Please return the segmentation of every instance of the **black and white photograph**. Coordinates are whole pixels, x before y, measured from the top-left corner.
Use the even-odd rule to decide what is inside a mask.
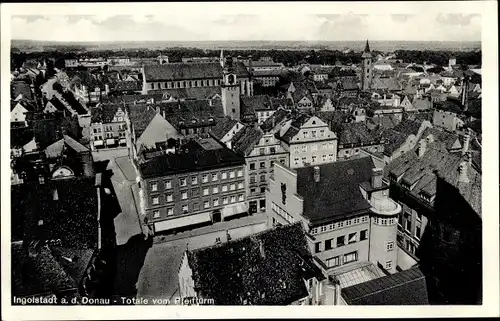
[[[98,4],[47,4],[2,6],[2,47],[2,290],[3,304],[13,309],[87,306],[124,308],[234,306],[316,306],[330,316],[347,307],[410,306],[426,315],[435,306],[485,308],[498,317],[498,72],[496,3],[463,1],[430,3],[343,2],[171,3],[120,3]],[[138,317],[152,317],[137,310]],[[10,187],[5,179],[10,171]]]

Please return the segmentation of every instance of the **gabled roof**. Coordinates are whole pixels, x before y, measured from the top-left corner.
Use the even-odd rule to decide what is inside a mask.
[[[33,96],[31,91],[30,84],[24,81],[12,81],[11,84],[11,99],[14,99],[20,95],[29,100],[33,99]]]
[[[11,208],[12,225],[19,229],[15,233],[28,243],[32,240],[55,240],[60,239],[63,246],[71,247],[92,248],[97,247],[98,227],[97,195],[94,177],[74,177],[71,178],[48,180],[43,184],[33,183],[26,183],[21,185],[13,186],[11,192],[12,203],[18,205]],[[43,224],[39,225],[40,220]]]
[[[36,109],[36,107],[34,103],[33,102],[23,98],[24,99],[22,99],[18,101],[11,101],[11,111],[19,104],[24,107],[27,111],[35,111]]]
[[[419,198],[421,191],[430,196],[436,195],[436,179],[435,170],[439,171],[440,175],[445,181],[458,188],[466,200],[477,213],[481,216],[481,174],[476,171],[473,167],[469,166],[467,170],[468,176],[470,183],[465,183],[459,182],[459,165],[466,160],[460,153],[452,153],[446,150],[435,136],[434,138],[435,142],[427,144],[424,155],[418,158],[418,142],[414,149],[402,155],[388,164],[384,169],[386,176],[393,175],[414,186],[410,191],[413,196]],[[422,138],[428,137],[423,133]]]
[[[252,127],[248,126],[238,132],[234,137],[232,141],[232,145],[234,150],[246,156],[250,153],[263,135],[262,130]]]
[[[310,167],[300,168],[296,169],[297,175],[297,193],[304,199],[303,216],[310,220],[312,225],[320,225],[332,221],[346,218],[360,213],[367,212],[371,206],[361,193],[359,185],[364,182],[370,181],[372,174],[372,168],[375,167],[371,157],[362,158],[345,161],[339,161],[334,163],[319,165],[320,178],[318,183],[314,179],[314,168]]]
[[[216,125],[211,129],[211,135],[217,139],[220,140],[238,123],[238,121],[231,118],[231,117],[227,116],[223,118],[220,118]]]
[[[334,131],[336,131],[338,139],[338,144],[346,145],[351,144],[359,145],[360,144],[368,145],[375,142],[377,142],[381,139],[375,135],[364,123],[360,122],[353,123],[340,123],[336,125]]]
[[[185,100],[187,101],[165,102],[167,103],[154,104],[150,105],[153,110],[159,108],[161,115],[165,115],[165,119],[173,126],[177,129],[189,127],[196,127],[212,125],[216,124],[224,115],[222,104],[221,100]]]
[[[130,106],[129,117],[130,122],[134,129],[136,138],[140,137],[145,130],[156,115],[156,111],[153,110],[149,105],[143,104],[136,104]]]
[[[270,132],[271,131],[277,127],[280,123],[286,119],[289,114],[289,112],[281,108],[280,108],[270,116],[262,123],[260,127],[264,133]]]
[[[274,109],[270,99],[267,95],[257,95],[253,96],[244,96],[240,98],[241,106],[241,114],[253,114],[260,110],[272,110]]]
[[[33,140],[34,136],[34,134],[33,129],[26,127],[23,127],[19,128],[11,128],[10,131],[10,145],[11,149],[17,148],[21,148]]]
[[[341,292],[342,296],[348,305],[429,305],[428,295],[425,277],[419,268],[411,268],[411,269],[379,278],[342,289]]]
[[[138,91],[142,90],[142,82],[140,81],[120,81],[115,83],[114,88],[113,86],[112,91],[116,92],[131,91]]]
[[[112,122],[118,110],[121,109],[125,114],[125,108],[124,104],[116,103],[102,103],[97,107],[91,108],[91,123],[108,123]],[[134,108],[133,106],[130,108]]]
[[[160,65],[148,65],[144,66],[144,72],[146,81],[150,82],[153,81],[188,80],[201,79],[211,79],[215,78],[222,79],[223,73],[222,66],[217,62],[212,63],[171,63]],[[240,62],[234,62],[234,70],[238,78],[239,77],[248,77],[248,72],[245,66]]]
[[[194,286],[199,297],[213,299],[216,305],[287,305],[309,295],[303,279],[313,277],[308,268],[314,264],[303,264],[310,262],[310,255],[304,231],[300,223],[279,227],[246,237],[219,245],[187,252],[188,263],[193,272]]]
[[[46,118],[44,119],[35,119],[33,122],[33,128],[35,140],[39,145],[40,149],[45,149],[46,147],[59,140],[63,137],[62,132],[61,123],[59,119],[55,118]]]
[[[89,149],[84,146],[69,136],[64,134],[62,139],[52,144],[45,149],[45,152],[48,157],[56,157],[60,156],[64,148],[67,147],[80,154],[89,152]]]

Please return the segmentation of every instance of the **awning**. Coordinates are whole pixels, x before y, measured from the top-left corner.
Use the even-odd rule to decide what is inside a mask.
[[[155,230],[156,232],[161,231],[169,230],[181,227],[197,224],[205,222],[211,221],[211,216],[209,212],[205,212],[207,213],[202,213],[193,215],[189,215],[181,217],[154,223]]]
[[[116,143],[115,139],[106,139],[106,144],[108,145],[112,145],[116,144]]]
[[[101,140],[97,140],[95,141],[94,142],[94,146],[102,146],[103,145],[103,141]]]
[[[119,140],[119,144],[126,144],[127,143],[126,139],[123,138]]]
[[[241,203],[238,203],[230,205],[224,207],[221,211],[223,218],[224,218],[236,215],[243,213],[247,211],[247,207],[245,203],[243,202],[239,202]]]

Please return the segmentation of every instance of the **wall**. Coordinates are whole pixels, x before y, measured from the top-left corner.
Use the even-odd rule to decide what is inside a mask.
[[[373,215],[370,220],[371,231],[370,234],[370,256],[369,260],[376,265],[379,263],[390,273],[395,273],[397,264],[397,216],[390,217],[374,216]],[[392,249],[388,249],[388,243],[392,241]],[[392,262],[390,268],[386,265],[388,261]]]
[[[433,126],[437,126],[453,131],[457,129],[457,125],[459,124],[459,120],[456,114],[449,112],[438,110],[434,110],[433,117]]]

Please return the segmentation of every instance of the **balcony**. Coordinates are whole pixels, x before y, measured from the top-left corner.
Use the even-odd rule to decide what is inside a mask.
[[[402,209],[400,205],[388,197],[372,196],[371,200],[370,201],[371,207],[372,205],[371,209],[374,213],[382,215],[392,216],[400,213]]]

